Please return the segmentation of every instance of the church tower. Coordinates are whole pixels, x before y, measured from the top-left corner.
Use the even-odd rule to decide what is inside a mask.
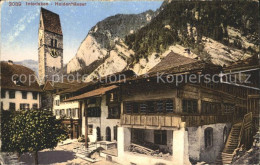
[[[63,37],[61,25],[59,15],[43,8],[41,8],[40,19],[38,37],[38,54],[39,72],[39,76],[41,83],[42,84],[43,84],[48,80],[53,80],[54,78],[58,79],[56,78],[58,77],[54,75],[59,75],[60,77],[63,67]]]

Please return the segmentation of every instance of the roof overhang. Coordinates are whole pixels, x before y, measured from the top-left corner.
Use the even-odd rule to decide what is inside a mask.
[[[102,96],[103,95],[107,92],[117,88],[119,87],[115,85],[110,85],[112,86],[103,87],[93,90],[77,96],[64,100],[64,102],[73,101],[80,100],[92,97]]]

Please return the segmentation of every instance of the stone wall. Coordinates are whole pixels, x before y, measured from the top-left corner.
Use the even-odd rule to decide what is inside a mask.
[[[229,123],[218,123],[220,124],[202,125],[204,126],[194,127],[189,127],[187,128],[188,132],[188,141],[189,145],[188,149],[189,153],[189,158],[194,161],[204,161],[210,163],[210,162],[214,162],[219,153],[223,148],[225,144],[223,137],[224,130],[225,126],[229,132],[231,128],[231,124]],[[213,144],[211,147],[205,148],[204,130],[209,127],[213,128]]]

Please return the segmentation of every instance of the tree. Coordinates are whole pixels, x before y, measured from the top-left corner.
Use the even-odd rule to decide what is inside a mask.
[[[18,153],[18,158],[23,153],[31,152],[31,153],[35,152],[35,164],[38,164],[38,151],[45,149],[52,149],[56,147],[59,142],[67,138],[66,128],[62,126],[61,120],[57,120],[49,111],[39,110],[28,110],[26,111],[21,111],[13,113],[2,112],[2,120],[4,116],[6,118],[1,122],[2,126],[1,132],[2,140],[2,151],[7,152],[14,152]]]

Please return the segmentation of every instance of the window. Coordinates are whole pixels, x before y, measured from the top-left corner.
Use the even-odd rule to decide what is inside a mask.
[[[14,103],[9,103],[9,110],[14,110],[15,112],[16,108],[16,104]]]
[[[220,103],[209,102],[203,101],[202,102],[202,113],[205,114],[216,114],[220,109],[221,108]]]
[[[38,99],[38,93],[37,92],[33,92],[33,99],[36,100]]]
[[[223,132],[223,141],[225,144],[228,136],[227,130],[227,127],[225,125]]]
[[[29,104],[20,104],[20,110],[29,110]]]
[[[67,109],[67,117],[71,117],[71,109]]]
[[[182,102],[182,104],[183,112],[190,113],[196,113],[197,111],[197,100],[188,100],[184,99]]]
[[[91,107],[87,108],[87,113],[88,117],[100,117],[101,115],[101,111],[100,107]],[[84,115],[86,113],[86,109],[85,108],[85,112]]]
[[[148,107],[147,103],[140,103],[140,113],[146,113],[147,111],[147,107]]]
[[[125,103],[124,112],[128,114],[135,113],[170,113],[174,112],[174,104],[173,99],[169,99],[165,100],[157,100],[137,102],[129,102]]]
[[[55,100],[55,105],[58,106],[60,105],[60,100]]]
[[[125,113],[130,114],[132,113],[133,105],[132,103],[126,103],[125,106]]]
[[[72,117],[76,117],[76,109],[71,109],[71,115]]]
[[[139,104],[137,103],[132,103],[133,105],[133,108],[132,106],[133,110],[132,108],[133,113],[138,113],[139,111]]]
[[[53,48],[53,39],[51,39],[51,45]]]
[[[156,102],[157,108],[157,112],[162,113],[164,110],[164,102],[162,101],[158,101]]]
[[[22,91],[22,99],[27,99],[27,92],[26,91]]]
[[[109,106],[108,109],[108,118],[111,119],[119,119],[120,117],[120,106],[118,105],[114,106]]]
[[[94,125],[90,124],[88,126],[88,135],[92,135],[93,133],[93,126]]]
[[[154,143],[157,144],[162,145],[166,145],[167,141],[167,134],[166,130],[155,130],[154,133]]]
[[[6,92],[3,88],[1,91],[1,98],[5,98],[6,96]]]
[[[55,41],[54,47],[57,47],[57,40],[55,38],[54,42]]]
[[[155,111],[155,102],[151,101],[147,102],[147,105],[149,113],[154,113]]]
[[[36,103],[32,105],[33,110],[34,109],[38,109],[38,104]]]
[[[9,91],[9,98],[11,99],[15,98],[15,91]]]
[[[107,95],[109,98],[108,102],[114,102],[118,101],[118,99],[117,92],[113,92],[111,93],[108,95]]]
[[[59,110],[55,110],[55,115],[58,116],[59,116]]]
[[[61,116],[65,116],[65,110],[63,108],[61,111],[60,109],[60,114]]]
[[[209,147],[213,146],[213,128],[209,127],[205,129],[204,132],[205,146],[205,148],[209,148]]]
[[[228,113],[229,114],[234,112],[235,108],[236,107],[232,104],[224,104],[224,113]]]
[[[165,108],[167,113],[169,113],[173,112],[173,100],[167,100],[165,103]]]

